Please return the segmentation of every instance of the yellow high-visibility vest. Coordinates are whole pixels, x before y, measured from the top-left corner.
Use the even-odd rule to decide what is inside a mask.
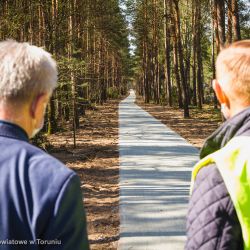
[[[223,179],[228,191],[235,208],[241,226],[243,239],[244,243],[244,250],[250,250],[250,137],[246,136],[239,136],[235,137],[228,142],[226,146],[212,154],[199,161],[194,167],[192,172],[191,187],[190,192],[192,192],[195,179],[200,169],[209,165],[210,164],[215,163],[217,166]]]

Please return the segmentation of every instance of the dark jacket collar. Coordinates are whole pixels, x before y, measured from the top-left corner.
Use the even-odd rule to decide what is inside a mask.
[[[201,159],[225,146],[229,140],[236,136],[245,135],[250,135],[250,107],[248,107],[225,122],[210,136],[208,137],[203,146],[200,152],[200,157]]]
[[[28,136],[24,129],[23,129],[19,126],[13,123],[7,121],[1,120],[0,121],[0,137],[7,137],[19,140],[27,141],[28,143],[29,139]]]

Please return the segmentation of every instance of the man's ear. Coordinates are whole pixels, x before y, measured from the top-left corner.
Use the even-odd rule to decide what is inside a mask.
[[[218,81],[217,80],[213,80],[213,88],[216,94],[217,98],[221,105],[222,104],[226,104],[228,107],[229,109],[230,107],[230,103],[228,98],[225,93],[222,89]]]
[[[47,103],[48,97],[48,95],[44,93],[43,93],[41,94],[40,94],[34,97],[34,98],[31,104],[30,109],[30,114],[33,119],[37,118],[38,114],[43,113],[44,111],[44,104]]]

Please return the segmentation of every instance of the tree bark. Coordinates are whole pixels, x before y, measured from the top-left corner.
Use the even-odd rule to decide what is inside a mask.
[[[189,116],[189,112],[188,97],[186,81],[185,75],[184,62],[183,52],[182,47],[183,49],[181,38],[181,31],[179,6],[179,0],[174,0],[174,9],[175,13],[174,17],[175,21],[175,25],[177,36],[177,43],[179,58],[180,73],[181,78],[181,82],[183,89],[183,101],[184,107],[183,105],[184,111],[184,118],[188,118]]]
[[[232,7],[232,0],[228,0],[228,13],[227,17],[228,21],[227,38],[227,40],[229,44],[232,43],[232,22],[233,18]]]
[[[239,20],[238,1],[236,0],[231,0],[232,2],[232,9],[233,19],[232,17],[233,23],[234,40],[234,41],[241,40],[240,24]]]
[[[193,29],[192,33],[193,45],[193,69],[192,67],[193,73],[193,105],[196,106],[197,106],[197,73],[196,75],[197,67],[197,61],[196,63],[197,55],[197,19],[197,9],[196,2],[197,1],[193,0],[193,9],[192,7],[193,13],[192,21]]]
[[[196,40],[197,52],[196,54],[197,58],[197,78],[198,96],[198,106],[201,110],[202,106],[203,93],[202,72],[202,59],[201,40],[201,8],[199,0],[196,1],[197,9],[197,14],[196,12],[197,18],[197,25],[196,29],[197,31]]]
[[[225,40],[225,1],[223,0],[214,0],[215,15],[216,27],[216,40],[218,52],[223,49],[225,42],[226,38]]]
[[[168,0],[164,0],[164,13],[165,19],[164,23],[165,41],[165,82],[165,86],[168,104],[170,106],[172,106],[172,94],[171,71],[171,57],[170,52],[171,54],[170,43],[170,37],[169,18],[169,12],[167,7],[168,5]]]

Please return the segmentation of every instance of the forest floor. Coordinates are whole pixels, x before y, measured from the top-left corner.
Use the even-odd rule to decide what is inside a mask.
[[[96,106],[97,110],[86,110],[86,116],[80,119],[80,127],[77,132],[77,146],[75,150],[73,146],[72,132],[62,132],[49,136],[48,140],[53,146],[50,153],[63,162],[69,167],[78,173],[81,179],[84,198],[84,202],[87,216],[89,240],[91,245],[91,249],[95,250],[100,250],[117,249],[117,245],[119,237],[119,163],[118,140],[118,107],[119,101],[112,100],[102,106]]]
[[[160,121],[182,136],[194,146],[199,149],[201,148],[206,138],[213,132],[217,129],[222,122],[221,119],[221,115],[219,111],[214,109],[213,106],[204,105],[202,110],[195,107],[190,107],[190,118],[186,119],[183,118],[183,111],[178,108],[163,106],[155,104],[145,104],[142,97],[137,97],[136,104],[141,107],[153,116]]]

